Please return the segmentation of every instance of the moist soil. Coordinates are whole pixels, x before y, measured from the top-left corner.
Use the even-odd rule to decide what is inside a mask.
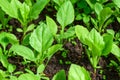
[[[90,72],[92,80],[120,80],[120,73],[119,75],[118,71],[115,66],[109,66],[111,60],[115,60],[119,65],[119,63],[115,57],[111,54],[107,57],[101,57],[100,61],[99,62],[98,66],[100,66],[102,67],[98,69],[97,68],[96,73],[94,73],[93,68],[90,63],[85,51],[85,50],[80,41],[76,38],[70,42],[69,41],[65,41],[67,42],[65,43],[63,49],[64,47],[65,51],[60,51],[58,52],[54,55],[52,57],[46,67],[44,71],[45,75],[51,79],[52,79],[53,76],[59,71],[63,69],[65,70],[66,74],[67,77],[70,66],[72,63],[75,64],[82,66],[88,70]],[[8,59],[10,63],[11,63],[17,66],[16,71],[21,71],[25,72],[24,69],[26,68],[26,64],[23,65],[22,61],[23,61],[22,57],[16,56],[12,57],[11,57]],[[13,27],[13,31],[12,33],[16,35],[19,40],[21,40],[22,35],[23,34],[16,31],[16,26],[19,27],[21,27],[20,23],[17,20],[13,19],[9,21],[9,25],[12,25]],[[56,14],[56,13],[51,11],[51,13],[49,10],[49,13],[44,10],[40,15],[40,17],[36,20],[34,20],[30,23],[39,24],[39,21],[44,20],[46,15],[41,15],[44,14],[50,14],[48,15],[50,16],[54,19],[55,19],[54,14]],[[116,31],[120,30],[120,26],[119,26],[120,24],[117,22],[113,22],[115,23],[112,23],[109,27]],[[36,72],[36,66],[32,66],[32,67],[29,68],[34,72]],[[5,67],[4,69],[0,63],[0,69],[6,70],[5,69]],[[74,22],[75,24],[80,23],[82,22]],[[76,44],[73,44],[72,41],[75,41]],[[31,62],[30,64],[32,64]],[[64,53],[65,52],[67,53]]]

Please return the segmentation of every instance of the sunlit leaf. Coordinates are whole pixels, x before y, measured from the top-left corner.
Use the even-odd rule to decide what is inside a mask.
[[[67,2],[63,3],[57,13],[57,20],[61,25],[63,28],[74,21],[74,9],[72,3],[69,1],[65,1]]]

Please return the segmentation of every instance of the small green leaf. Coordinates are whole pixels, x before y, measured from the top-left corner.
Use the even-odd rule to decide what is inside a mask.
[[[10,73],[15,72],[13,71],[17,68],[16,67],[15,65],[9,64],[8,66],[8,70]]]
[[[45,66],[46,65],[42,64],[38,66],[40,67],[37,68],[37,74],[39,74],[43,72],[45,68]]]
[[[63,28],[69,24],[71,24],[74,20],[74,9],[72,3],[69,1],[65,1],[67,2],[63,3],[57,13],[57,20],[60,24],[62,27]]]
[[[10,49],[10,51],[16,52],[16,53],[26,59],[33,61],[35,61],[35,57],[34,54],[30,48],[29,50],[29,48],[22,45],[13,45]]]
[[[38,17],[41,12],[49,2],[51,0],[38,0],[32,7],[30,11],[30,17],[31,21],[33,19],[39,18]]]
[[[55,74],[52,80],[66,80],[66,78],[65,71],[63,70],[61,70]]]
[[[89,31],[85,28],[82,26],[79,25],[75,26],[75,31],[78,38],[83,44],[87,44],[86,41],[87,36],[88,38]]]
[[[60,50],[61,47],[62,49],[62,45],[61,44],[57,44],[52,46],[48,49],[47,57],[51,57],[53,54],[59,50]]]
[[[58,37],[59,38],[64,39],[68,39],[74,36],[75,34],[75,27],[70,27],[68,30]]]
[[[116,4],[120,9],[120,4],[119,0],[113,0],[114,4]]]
[[[15,35],[10,33],[5,32],[1,32],[3,33],[0,33],[0,43],[4,48],[4,50],[9,43],[14,44],[18,44],[19,43]]]
[[[95,6],[95,11],[97,14],[98,16],[103,8],[102,4],[98,3],[96,3]]]
[[[47,25],[49,28],[52,34],[55,36],[57,32],[58,27],[57,26],[57,25],[53,19],[47,16],[46,18],[47,24]]]
[[[25,35],[22,41],[22,44],[25,45],[29,45],[29,39],[31,35],[31,33],[29,33]]]
[[[115,44],[113,44],[112,47],[111,53],[117,57],[119,57],[120,59],[120,48]]]
[[[106,20],[112,15],[112,11],[111,8],[107,7],[105,9],[104,7],[100,13],[99,18],[99,27],[102,27]]]
[[[36,25],[33,24],[29,25],[26,31],[27,32],[32,30],[36,27],[34,26]]]
[[[20,28],[15,29],[18,31],[16,32],[22,32],[24,31]]]
[[[105,46],[102,52],[102,55],[107,56],[110,52],[112,48],[113,42],[113,36],[110,34],[104,34],[103,37],[105,44]]]
[[[9,64],[9,63],[6,56],[4,55],[0,55],[0,61],[2,64],[4,68],[5,66],[6,70],[7,68]]]
[[[68,78],[68,80],[91,80],[90,75],[86,69],[85,71],[85,68],[79,66],[74,64],[73,63],[70,67]]]

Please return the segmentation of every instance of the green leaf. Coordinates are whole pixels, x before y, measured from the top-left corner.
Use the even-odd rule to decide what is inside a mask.
[[[102,27],[105,22],[109,17],[110,19],[111,14],[112,16],[112,12],[111,8],[107,7],[105,9],[104,7],[100,13],[99,18],[99,27]]]
[[[0,62],[2,63],[3,67],[7,68],[9,64],[9,63],[6,56],[4,55],[0,55]]]
[[[96,3],[95,6],[95,11],[97,14],[98,16],[103,8],[102,4],[98,3]]]
[[[30,13],[30,17],[31,21],[33,19],[39,18],[38,17],[42,10],[43,10],[50,0],[38,0],[33,6],[31,9]]]
[[[53,0],[54,2],[60,6],[66,1],[68,0]]]
[[[75,27],[70,27],[68,30],[58,37],[59,38],[63,39],[67,39],[73,37],[75,34]]]
[[[10,16],[14,18],[18,18],[17,9],[18,8],[17,5],[18,1],[16,0],[11,0],[11,2],[10,2],[7,0],[0,0],[0,5],[3,11],[4,11]],[[6,7],[6,5],[7,5],[7,6]]]
[[[38,66],[40,67],[37,68],[37,74],[39,74],[43,72],[45,68],[45,66],[46,65],[42,64]]]
[[[53,36],[50,31],[46,24],[42,23],[32,32],[34,33],[31,33],[30,40],[30,44],[34,49],[40,53],[44,52],[45,51],[52,45],[53,41]]]
[[[115,44],[113,44],[112,47],[111,53],[117,57],[120,57],[120,48]]]
[[[90,32],[87,38],[86,39],[87,44],[91,50],[92,52],[92,56],[101,56],[101,53],[104,47],[104,43],[103,38],[100,34],[99,32],[98,32],[93,28]]]
[[[29,41],[31,41],[29,39],[31,35],[31,33],[29,33],[25,35],[22,41],[22,45],[29,45]]]
[[[13,73],[16,68],[16,66],[11,64],[9,64],[7,68],[8,68],[8,72],[12,73],[12,71]]]
[[[48,49],[47,56],[48,57],[50,57],[55,53],[62,48],[62,45],[61,44],[57,44],[52,46]]]
[[[34,26],[36,25],[33,24],[29,25],[26,31],[26,32],[31,31],[36,27]]]
[[[18,78],[18,80],[40,80],[38,76],[32,74],[27,73],[20,75]]]
[[[13,45],[10,49],[10,51],[16,52],[16,53],[26,59],[33,61],[35,61],[35,57],[33,51],[27,47],[26,47],[22,45]]]
[[[107,56],[110,52],[112,48],[113,42],[113,35],[109,34],[104,34],[103,37],[105,44],[105,46],[102,52],[102,55]]]
[[[4,50],[9,43],[14,44],[18,44],[19,43],[15,35],[10,33],[5,32],[1,32],[3,33],[0,33],[0,44],[3,46]]]
[[[87,29],[80,25],[76,25],[78,26],[75,26],[75,31],[78,38],[83,44],[87,44],[86,41],[87,36],[88,38],[89,31]]]
[[[70,66],[70,69],[68,73],[69,73],[68,78],[68,80],[91,80],[90,75],[87,70],[84,70],[86,69],[77,65],[73,64]]]
[[[66,78],[65,71],[63,70],[61,70],[55,74],[52,80],[66,80]]]
[[[113,0],[114,4],[116,4],[120,9],[120,4],[119,0]]]
[[[69,1],[65,1],[67,2],[63,3],[57,13],[57,21],[59,22],[63,29],[65,29],[63,28],[69,24],[71,24],[74,20],[74,9],[72,3]]]
[[[30,11],[30,7],[24,2],[25,3],[21,4],[21,7],[19,4],[18,10],[21,12],[17,14],[19,15],[17,16],[19,16],[18,19],[22,24],[24,27],[26,23],[27,25],[27,19],[28,21]]]
[[[47,24],[47,25],[49,28],[52,34],[55,36],[57,32],[58,27],[57,26],[57,25],[53,19],[47,16],[46,18]]]

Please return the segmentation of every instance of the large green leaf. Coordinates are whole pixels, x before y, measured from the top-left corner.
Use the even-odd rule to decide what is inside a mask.
[[[50,31],[46,24],[42,23],[40,23],[42,24],[38,26],[33,32],[32,34],[31,32],[30,40],[30,44],[34,49],[40,53],[43,53],[45,51],[52,45],[53,41],[53,36]]]
[[[57,32],[58,27],[54,20],[51,18],[47,16],[46,18],[47,24],[47,25],[49,28],[52,34],[55,36]]]
[[[33,51],[27,47],[26,47],[22,45],[13,45],[10,49],[10,51],[12,51],[16,53],[26,59],[33,61],[35,61],[35,57]]]
[[[23,74],[21,74],[18,78],[18,80],[40,80],[39,77],[33,74],[27,73]]]
[[[72,3],[69,1],[65,1],[67,2],[63,3],[57,13],[57,20],[63,28],[74,21],[74,9]]]
[[[70,67],[68,78],[68,80],[91,80],[90,75],[88,72],[88,71],[85,70],[85,68],[79,66],[74,64],[73,63]]]
[[[93,28],[90,32],[87,38],[86,39],[87,44],[91,50],[92,52],[92,56],[101,56],[101,53],[104,47],[104,43],[103,38],[100,34],[99,32],[98,32]]]
[[[120,4],[119,0],[113,0],[114,4],[116,4],[120,9]]]
[[[59,72],[55,74],[52,80],[66,80],[65,70],[64,72],[64,70],[60,70]]]
[[[82,43],[87,45],[86,40],[87,36],[88,38],[89,31],[85,28],[82,26],[79,25],[75,26],[75,31],[78,38]]]
[[[18,6],[22,5],[21,4],[19,1],[15,0],[11,0],[11,2],[10,2],[7,0],[0,0],[0,6],[3,10],[4,11],[10,16],[14,18],[18,18]]]
[[[104,34],[103,37],[105,44],[104,48],[102,52],[102,55],[107,56],[110,52],[112,48],[113,42],[113,35],[109,34]]]
[[[44,8],[48,3],[50,0],[38,0],[33,6],[30,12],[30,19],[34,19],[38,18],[39,15]]]
[[[95,6],[95,11],[97,14],[98,16],[103,8],[102,4],[98,3],[96,3]]]

